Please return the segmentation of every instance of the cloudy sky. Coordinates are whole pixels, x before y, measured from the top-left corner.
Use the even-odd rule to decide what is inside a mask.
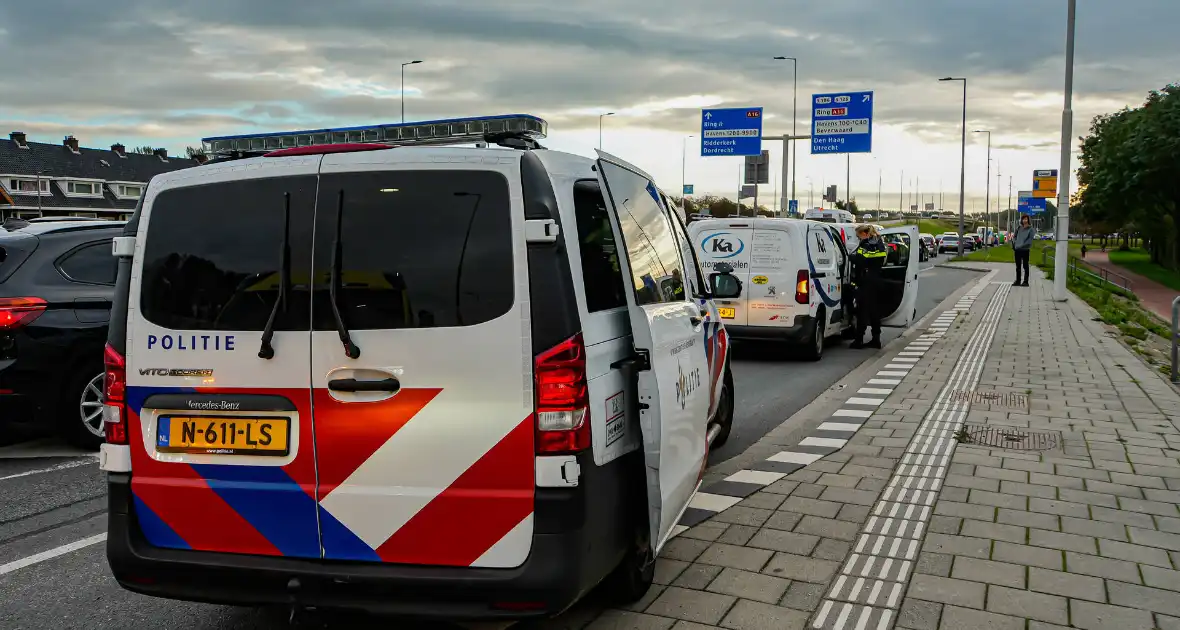
[[[961,87],[936,81],[946,75],[970,77],[967,128],[993,130],[991,191],[998,168],[1005,206],[1010,175],[1014,190],[1030,188],[1032,169],[1058,167],[1064,60],[1065,0],[750,0],[728,3],[705,0],[334,0],[209,0],[179,3],[160,0],[7,0],[0,4],[0,58],[7,60],[0,96],[0,129],[27,131],[35,141],[56,142],[71,132],[87,146],[151,144],[179,152],[204,136],[399,121],[401,62],[424,60],[407,69],[405,99],[408,120],[520,112],[537,114],[550,121],[549,147],[590,155],[598,142],[599,113],[616,112],[604,122],[604,148],[649,170],[668,191],[680,188],[683,146],[688,180],[701,193],[735,194],[740,158],[700,158],[698,138],[702,106],[764,106],[766,134],[788,132],[792,125],[792,65],[772,56],[799,57],[799,133],[807,133],[810,94],[846,90],[875,90],[874,153],[851,157],[852,191],[864,207],[876,206],[880,178],[884,208],[898,208],[900,190],[919,190],[926,201],[943,189],[947,208],[957,205]],[[1092,115],[1140,103],[1147,91],[1178,80],[1180,3],[1173,0],[1081,0],[1078,21],[1074,137],[1086,132]],[[806,207],[810,189],[837,182],[844,197],[845,158],[813,155],[803,141],[798,146],[796,193]],[[987,138],[968,133],[967,209],[983,207]],[[777,181],[781,143],[767,143]],[[773,183],[759,201],[774,197]]]

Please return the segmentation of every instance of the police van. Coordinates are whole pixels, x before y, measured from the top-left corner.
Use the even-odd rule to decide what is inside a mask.
[[[797,348],[806,359],[820,360],[827,338],[850,333],[855,323],[851,289],[852,253],[858,244],[854,228],[816,221],[773,218],[728,218],[693,222],[689,227],[690,237],[707,272],[723,264],[744,284],[743,293],[738,298],[718,300],[719,313],[733,339],[785,341]],[[882,273],[882,325],[905,328],[915,319],[918,282],[918,256],[909,256],[909,248],[896,246],[907,237],[916,239],[917,229],[914,225],[880,230],[889,250]]]
[[[547,123],[530,115],[205,139],[211,163],[154,178],[114,249],[120,266],[106,355],[105,439],[100,462],[109,475],[109,565],[122,587],[148,595],[225,604],[359,609],[404,615],[475,619],[541,616],[561,612],[602,581],[621,600],[638,600],[653,581],[655,555],[675,533],[705,469],[709,446],[725,441],[733,420],[734,395],[727,337],[713,298],[739,294],[737,279],[721,267],[705,278],[679,216],[646,172],[604,152],[592,159],[542,149]]]

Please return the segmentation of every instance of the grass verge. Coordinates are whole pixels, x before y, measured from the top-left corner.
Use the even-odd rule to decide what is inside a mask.
[[[1109,250],[1109,258],[1111,262],[1130,271],[1155,281],[1174,290],[1180,291],[1180,273],[1166,268],[1151,261],[1150,252],[1140,248],[1135,248],[1128,250]]]

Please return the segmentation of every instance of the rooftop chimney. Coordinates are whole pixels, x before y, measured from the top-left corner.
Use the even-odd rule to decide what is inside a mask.
[[[79,142],[74,136],[70,135],[65,137],[62,144],[72,152],[76,154],[80,154],[79,147]]]
[[[111,149],[118,157],[122,158],[126,158],[126,147],[120,143],[115,144],[111,145]]]
[[[167,162],[168,155],[166,148],[158,148],[153,150],[153,154],[157,156],[161,161]]]
[[[10,133],[10,138],[18,147],[23,148],[28,148],[27,141],[27,136],[24,132],[18,131],[14,131]]]

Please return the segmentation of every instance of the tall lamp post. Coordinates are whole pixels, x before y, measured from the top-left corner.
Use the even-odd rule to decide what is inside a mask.
[[[797,97],[798,75],[798,58],[782,56],[775,56],[774,60],[790,60],[793,64],[793,84],[792,125],[792,137],[797,135],[796,123],[797,117]],[[795,144],[796,140],[791,139],[791,199],[796,199],[796,163],[797,153]],[[786,148],[784,144],[784,161],[786,158]]]
[[[966,128],[967,78],[944,77],[938,81],[945,82],[961,81],[963,85],[962,119],[961,136],[961,166],[959,212],[958,236],[959,256],[963,256],[964,246],[963,240],[964,232],[965,196],[965,160]]]
[[[1062,120],[1059,176],[1056,248],[1054,280],[1054,300],[1064,302],[1067,298],[1066,280],[1068,250],[1069,218],[1069,193],[1072,122],[1073,117],[1072,106],[1075,36],[1076,0],[1068,0],[1064,101]]]
[[[612,116],[616,113],[612,112],[607,112],[599,116],[599,140],[598,147],[601,151],[603,144],[603,119],[608,116]]]
[[[686,166],[687,144],[687,140],[694,137],[694,135],[686,135],[682,141],[682,174],[681,207],[687,221],[687,203],[686,199],[687,195],[686,190]]]
[[[423,60],[414,60],[409,62],[405,62],[401,64],[401,87],[400,91],[401,103],[401,122],[405,124],[405,66],[423,63]]]
[[[985,192],[984,241],[984,246],[987,247],[990,242],[987,232],[988,224],[988,214],[990,206],[990,190],[991,140],[992,132],[989,130],[976,130],[972,133],[986,133],[988,138],[987,143],[987,163],[985,181]]]

